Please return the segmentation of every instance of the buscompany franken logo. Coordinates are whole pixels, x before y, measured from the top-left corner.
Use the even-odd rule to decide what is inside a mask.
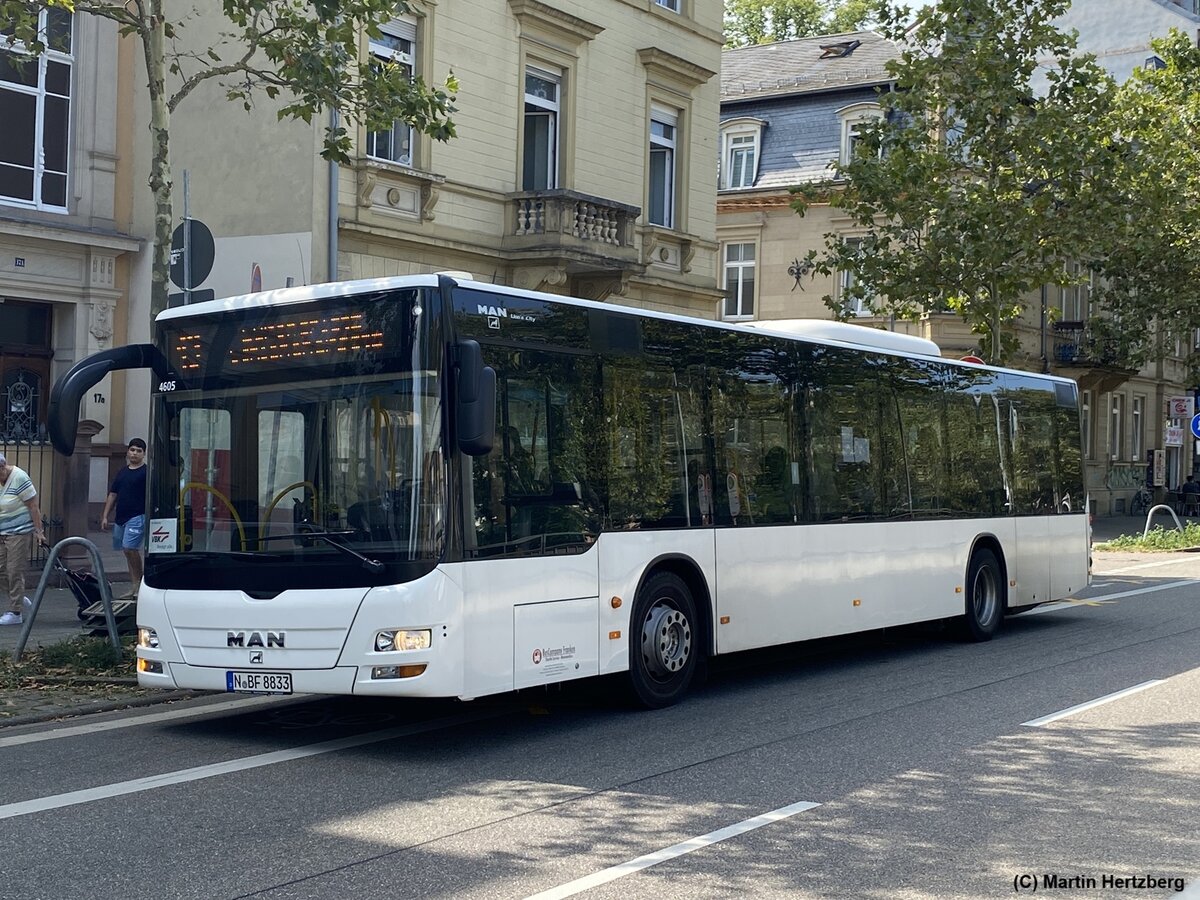
[[[285,648],[285,632],[260,632],[256,631],[248,632],[232,632],[227,632],[227,647],[243,647],[247,648],[258,647],[272,647]]]

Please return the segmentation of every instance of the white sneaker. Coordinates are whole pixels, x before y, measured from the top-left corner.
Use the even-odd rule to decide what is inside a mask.
[[[23,621],[22,615],[9,611],[3,614],[0,618],[0,626],[7,625],[21,625]]]

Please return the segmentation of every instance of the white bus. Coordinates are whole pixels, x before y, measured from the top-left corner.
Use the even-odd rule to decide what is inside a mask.
[[[154,369],[146,577],[138,593],[138,680],[144,686],[241,692],[353,694],[470,698],[609,673],[626,673],[636,698],[652,708],[676,702],[711,655],[955,616],[970,639],[990,639],[1005,614],[1072,594],[1089,582],[1089,541],[1076,384],[1068,380],[942,359],[932,342],[835,323],[724,324],[500,287],[442,274],[287,289],[169,309],[157,317],[155,342],[89,356],[58,382],[52,399],[51,432],[58,449],[70,452],[81,395],[115,367]]]

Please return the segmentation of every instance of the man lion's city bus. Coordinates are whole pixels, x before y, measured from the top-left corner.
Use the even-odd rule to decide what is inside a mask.
[[[970,640],[989,640],[1005,615],[1072,594],[1089,582],[1089,533],[1077,391],[1073,381],[940,358],[936,345],[922,339],[831,322],[763,322],[747,327],[504,288],[450,273],[320,285],[267,292],[170,309],[157,316],[155,341],[89,356],[58,381],[52,398],[51,435],[61,452],[72,451],[80,397],[114,368],[152,368],[153,397],[145,580],[138,593],[138,681],[143,686],[257,693],[310,693],[472,698],[596,675],[624,673],[638,701],[653,708],[678,701],[711,655],[952,617]]]

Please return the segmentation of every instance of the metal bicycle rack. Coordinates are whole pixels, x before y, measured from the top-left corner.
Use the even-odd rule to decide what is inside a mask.
[[[101,556],[96,546],[89,539],[78,537],[68,537],[56,543],[49,553],[37,588],[28,613],[23,622],[21,632],[13,656],[13,661],[18,662],[22,655],[47,586],[55,561],[63,548],[74,545],[81,546],[86,549],[92,561],[97,579],[108,633],[114,650],[120,652],[120,642],[112,604],[111,589],[104,572]]]

